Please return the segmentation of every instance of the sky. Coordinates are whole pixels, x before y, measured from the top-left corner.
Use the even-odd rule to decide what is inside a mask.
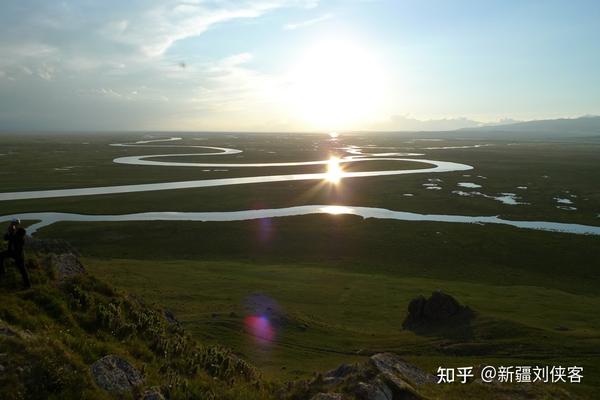
[[[161,131],[316,131],[446,129],[505,121],[600,115],[600,1],[458,0],[269,0],[93,1],[3,0],[0,18],[0,131],[148,130]]]

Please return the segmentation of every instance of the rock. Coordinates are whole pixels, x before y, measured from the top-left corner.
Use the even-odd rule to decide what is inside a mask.
[[[402,325],[404,329],[413,329],[423,327],[433,326],[453,321],[460,322],[466,322],[472,318],[473,312],[467,307],[461,305],[451,296],[440,291],[434,291],[428,300],[423,296],[418,296],[411,301],[408,306],[408,314]]]
[[[332,378],[341,379],[346,377],[349,375],[358,371],[358,367],[356,365],[344,364],[340,365],[340,366],[333,370],[326,372],[324,376],[327,378]]]
[[[55,269],[59,280],[63,281],[69,277],[86,273],[85,269],[75,254],[71,253],[65,253],[57,255],[53,253],[50,257],[50,263]]]
[[[337,393],[318,393],[311,398],[311,400],[343,400],[343,396],[341,394]]]
[[[424,314],[424,311],[425,305],[427,301],[425,297],[421,295],[420,295],[409,302],[408,309],[409,316],[419,316]]]
[[[412,387],[410,383],[406,382],[403,378],[397,375],[390,373],[383,373],[379,375],[379,379],[385,383],[386,387],[390,388],[393,395],[393,399],[412,400],[420,400],[424,398]]]
[[[373,355],[370,359],[370,361],[375,368],[382,374],[400,375],[404,378],[417,385],[432,383],[436,383],[437,379],[432,375],[405,361],[395,354],[391,353],[381,353]]]
[[[110,392],[117,392],[130,391],[135,387],[143,383],[143,379],[139,371],[135,368],[127,361],[115,355],[108,355],[91,364],[91,372],[97,385],[103,389]]]
[[[357,397],[361,400],[393,400],[393,396],[392,392],[389,387],[383,383],[377,380],[372,383],[359,382],[356,392]]]
[[[44,239],[34,238],[30,236],[26,236],[25,245],[28,251],[36,253],[54,253],[58,254],[69,253],[79,256],[79,252],[72,246],[67,242],[63,240],[57,239]]]
[[[451,296],[440,291],[437,291],[432,293],[431,297],[426,301],[423,310],[423,314],[426,319],[433,320],[444,320],[458,314],[462,308],[460,304]]]
[[[142,400],[165,400],[164,396],[162,395],[158,389],[156,389],[152,388],[145,391],[142,395]]]

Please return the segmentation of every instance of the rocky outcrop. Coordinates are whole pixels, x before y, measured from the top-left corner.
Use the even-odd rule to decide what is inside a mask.
[[[318,374],[310,381],[295,382],[287,389],[288,393],[304,393],[319,394],[305,397],[313,400],[337,400],[341,399],[364,400],[421,400],[425,398],[419,393],[419,386],[427,384],[435,384],[437,380],[434,376],[409,363],[393,353],[378,353],[369,358],[368,361],[354,364],[343,364],[338,367],[323,374]]]
[[[408,314],[402,325],[404,329],[413,330],[423,328],[433,327],[450,323],[461,323],[468,322],[474,315],[473,311],[467,307],[459,304],[458,301],[451,296],[441,291],[436,291],[427,299],[423,296],[418,296],[411,301],[408,306]]]
[[[318,393],[311,398],[311,400],[344,400],[344,397],[339,393]]]
[[[145,391],[142,395],[141,399],[144,400],[165,400],[164,396],[161,393],[158,389],[153,388]]]
[[[355,393],[358,398],[362,400],[393,400],[393,395],[391,389],[384,383],[377,379],[371,383],[359,382]]]
[[[26,236],[26,247],[27,251],[37,253],[50,253],[59,254],[70,253],[79,256],[79,252],[71,245],[67,242],[63,240],[57,239],[44,239],[34,238],[30,236]]]
[[[370,362],[380,373],[391,376],[399,375],[413,383],[419,385],[437,382],[436,378],[432,375],[405,361],[395,354],[391,353],[381,353],[373,355],[370,359]]]
[[[108,392],[120,392],[129,391],[143,383],[143,378],[140,372],[127,361],[115,355],[108,355],[91,364],[91,373],[97,385]]]
[[[76,275],[83,274],[86,272],[84,267],[81,263],[76,255],[72,253],[64,253],[59,255],[55,254],[51,254],[49,262],[55,270],[59,281],[63,281],[68,278]]]
[[[354,365],[347,364],[343,364],[338,367],[324,374],[323,381],[327,384],[336,384],[342,381],[350,375],[358,372],[358,366]]]

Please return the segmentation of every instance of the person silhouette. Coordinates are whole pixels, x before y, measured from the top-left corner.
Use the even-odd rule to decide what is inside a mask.
[[[6,272],[4,261],[8,258],[12,258],[14,261],[21,274],[25,288],[30,288],[31,286],[28,272],[25,266],[24,257],[24,247],[26,232],[26,230],[20,226],[20,220],[16,219],[13,219],[10,224],[4,237],[4,240],[8,242],[8,249],[0,253],[0,276],[3,276]]]

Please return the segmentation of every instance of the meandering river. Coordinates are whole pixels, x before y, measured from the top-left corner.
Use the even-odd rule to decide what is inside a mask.
[[[432,214],[422,214],[367,207],[332,205],[306,205],[286,208],[215,212],[152,212],[116,215],[92,215],[51,212],[23,213],[0,216],[0,223],[15,218],[40,221],[29,227],[29,232],[33,233],[41,228],[60,221],[98,222],[103,221],[155,221],[159,220],[180,221],[235,221],[325,213],[330,214],[348,214],[368,218],[387,219],[407,221],[430,221],[452,223],[489,224],[502,224],[521,228],[577,234],[600,235],[600,227],[576,224],[540,221],[516,221],[502,219],[496,216],[471,216]],[[0,201],[111,194],[208,187],[275,182],[309,180],[326,180],[330,177],[328,172],[320,173],[276,175],[262,175],[249,177],[196,180],[158,183],[64,189],[0,193]],[[147,140],[130,143],[118,143],[111,146],[158,147],[189,147],[210,151],[184,154],[162,154],[121,157],[114,159],[114,163],[140,165],[216,168],[257,168],[291,166],[322,165],[330,164],[332,160],[322,160],[299,162],[259,163],[220,163],[161,161],[159,158],[185,156],[221,156],[241,153],[241,150],[227,148],[193,145],[180,146],[166,143],[177,142],[182,138],[173,137],[168,139]],[[458,163],[417,158],[407,158],[423,155],[414,153],[388,153],[370,154],[364,153],[362,148],[352,146],[348,153],[353,154],[335,161],[340,164],[378,160],[412,162],[424,164],[422,169],[400,169],[358,172],[349,172],[339,171],[339,179],[410,174],[439,173],[471,170],[472,166]]]

